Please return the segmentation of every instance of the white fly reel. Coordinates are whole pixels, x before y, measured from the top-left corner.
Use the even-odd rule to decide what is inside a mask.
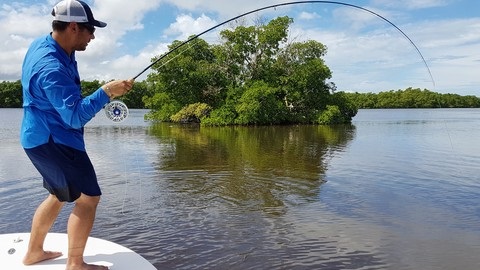
[[[121,122],[127,118],[129,113],[128,106],[127,108],[126,104],[121,101],[117,100],[113,100],[104,106],[105,113],[107,118],[113,121],[118,123]]]

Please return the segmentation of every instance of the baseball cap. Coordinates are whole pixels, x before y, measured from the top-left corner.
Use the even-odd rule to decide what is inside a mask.
[[[93,14],[89,6],[85,2],[77,0],[63,0],[55,5],[53,9],[51,14],[53,15],[55,20],[64,22],[68,22],[87,23],[93,26],[104,28],[107,24],[104,22],[96,20],[93,16]]]

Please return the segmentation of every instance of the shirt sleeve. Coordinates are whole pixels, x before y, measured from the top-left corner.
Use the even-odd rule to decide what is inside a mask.
[[[109,98],[105,92],[100,88],[90,95],[85,97],[81,97],[81,86],[79,77],[68,73],[69,71],[61,68],[60,65],[43,69],[43,75],[39,76],[46,97],[52,105],[54,109],[60,116],[65,125],[75,129],[81,128],[87,124],[103,107],[107,103],[109,102]]]

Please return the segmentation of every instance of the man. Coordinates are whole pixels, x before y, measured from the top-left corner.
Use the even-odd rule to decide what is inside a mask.
[[[109,269],[105,266],[91,265],[84,262],[83,255],[88,237],[93,226],[97,206],[101,193],[94,169],[85,150],[83,128],[110,99],[125,94],[132,88],[133,80],[118,80],[107,83],[87,97],[82,97],[80,79],[75,58],[75,51],[84,51],[94,36],[95,27],[105,27],[106,23],[94,19],[91,9],[86,3],[76,0],[65,0],[58,3],[52,10],[53,20],[51,33],[34,41],[25,56],[22,71],[23,100],[24,114],[21,131],[21,144],[30,159],[43,178],[43,185],[50,193],[37,209],[33,218],[29,246],[23,262],[26,266],[61,256],[60,252],[44,251],[43,244],[47,234],[65,202],[75,202],[67,227],[68,235],[68,250],[66,270]]]

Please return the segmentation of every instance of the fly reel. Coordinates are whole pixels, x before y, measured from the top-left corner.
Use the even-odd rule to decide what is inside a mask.
[[[128,106],[127,108],[126,104],[121,101],[117,100],[114,100],[106,104],[104,108],[105,112],[107,118],[113,121],[118,123],[121,122],[127,118],[129,113]]]

